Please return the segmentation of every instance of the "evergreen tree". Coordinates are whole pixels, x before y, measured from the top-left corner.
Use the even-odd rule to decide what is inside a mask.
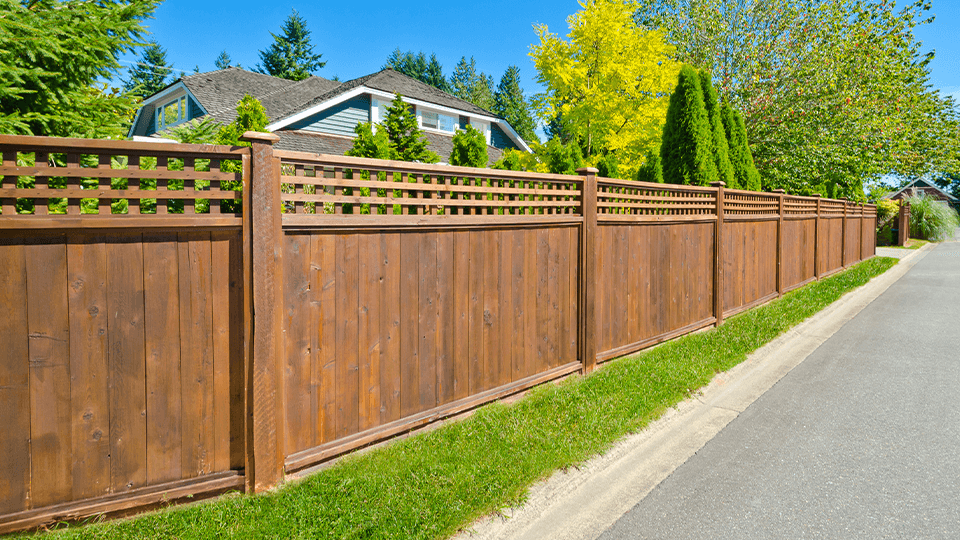
[[[310,32],[307,28],[305,19],[300,16],[294,9],[281,28],[282,35],[271,34],[275,41],[265,50],[259,51],[262,64],[256,66],[256,71],[274,76],[296,81],[305,79],[312,75],[312,72],[325,66],[326,62],[321,61],[322,54],[313,54],[313,46],[310,42]]]
[[[476,70],[476,64],[473,57],[468,61],[464,55],[457,65],[450,79],[450,91],[453,95],[489,111],[494,105],[493,92],[493,78]]]
[[[248,142],[240,141],[240,137],[247,131],[266,132],[265,128],[269,121],[263,106],[254,96],[247,94],[238,101],[236,109],[237,115],[233,122],[221,128],[217,136],[216,144],[235,146],[251,146]]]
[[[128,80],[124,81],[124,89],[134,95],[143,97],[152,95],[166,86],[170,82],[166,79],[172,74],[172,66],[168,64],[166,51],[154,40],[148,44],[143,50],[135,65],[131,67]]]
[[[559,174],[577,174],[576,170],[583,166],[583,156],[581,148],[576,142],[572,142],[565,144],[558,138],[552,138],[544,146],[544,160],[550,173]]]
[[[531,114],[529,105],[519,84],[519,68],[514,65],[510,65],[501,78],[494,96],[494,103],[492,111],[508,121],[521,137],[527,141],[540,141],[535,132],[535,122]]]
[[[435,54],[431,54],[429,62],[422,51],[416,54],[411,51],[402,53],[398,47],[391,53],[383,67],[392,69],[444,91],[449,91],[449,86],[443,74],[441,65],[437,59]]]
[[[729,104],[724,103],[721,109],[721,116],[725,132],[729,142],[731,163],[737,184],[743,189],[754,191],[761,191],[761,182],[759,172],[755,166],[746,135],[746,131],[742,117]]]
[[[736,179],[734,174],[729,155],[728,141],[723,124],[720,106],[717,95],[712,83],[712,77],[708,71],[702,69],[699,74],[704,100],[704,104],[707,114],[712,134],[713,145],[712,152],[714,156],[719,180],[724,181],[729,188],[738,189],[742,187]]]
[[[487,143],[484,135],[472,126],[467,125],[465,130],[458,131],[453,138],[453,147],[450,157],[450,165],[473,167],[486,167],[488,160]]]
[[[232,60],[226,50],[222,50],[215,61],[215,67],[219,70],[228,69],[231,65]]]
[[[354,140],[353,146],[347,151],[345,155],[349,156],[380,159],[392,159],[390,143],[385,130],[368,122],[361,122],[356,125],[354,130],[357,136]]]
[[[711,152],[713,137],[706,112],[698,72],[688,65],[684,65],[680,71],[676,88],[671,95],[662,137],[661,158],[664,179],[666,183],[706,186],[717,180],[718,176],[715,160]]]
[[[645,182],[656,183],[664,183],[662,164],[659,151],[654,151],[650,150],[646,157],[646,162],[639,167],[634,180]]]
[[[385,117],[382,124],[389,140],[393,159],[404,161],[428,163],[435,163],[439,161],[439,155],[427,149],[428,142],[423,135],[418,125],[416,117],[407,104],[403,101],[399,93],[387,109]]]

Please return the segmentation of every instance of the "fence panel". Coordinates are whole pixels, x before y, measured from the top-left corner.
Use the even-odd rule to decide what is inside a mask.
[[[779,215],[779,201],[776,195],[734,190],[725,190],[724,197],[723,251],[724,279],[723,304],[724,317],[777,297],[777,231]]]
[[[578,354],[580,225],[578,178],[491,171],[477,179],[477,170],[417,165],[416,172],[407,164],[280,152],[285,183],[284,246],[283,389],[285,470],[298,470],[343,452],[535,383],[580,369]]]

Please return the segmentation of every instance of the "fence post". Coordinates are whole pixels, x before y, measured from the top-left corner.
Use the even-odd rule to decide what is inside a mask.
[[[282,474],[281,437],[280,408],[278,388],[280,359],[282,250],[279,178],[280,174],[279,160],[274,156],[272,145],[280,139],[277,135],[247,131],[241,139],[252,143],[250,185],[245,200],[249,199],[244,216],[245,238],[249,238],[251,273],[252,311],[246,315],[252,318],[252,348],[250,374],[247,379],[248,417],[248,439],[246,475],[253,476],[246,481],[256,493],[276,486]]]
[[[724,192],[725,182],[720,181],[709,184],[717,189],[716,200],[716,209],[717,217],[715,233],[715,256],[714,279],[714,309],[716,320],[716,327],[721,326],[723,319],[723,309],[724,277],[723,270],[724,258],[722,234],[723,230],[724,214]]]
[[[904,247],[909,239],[909,224],[910,210],[909,203],[902,201],[900,207],[898,218],[898,233],[897,244]]]
[[[772,191],[778,195],[778,210],[777,241],[777,262],[776,285],[778,296],[783,297],[782,261],[783,257],[783,229],[784,219],[785,193],[785,189],[777,189]]]
[[[819,242],[821,223],[821,199],[820,201],[821,194],[815,194],[812,196],[817,198],[816,205],[815,231],[814,240],[814,254],[815,276],[818,281],[821,277],[820,262],[820,246]]]
[[[863,241],[865,226],[865,209],[863,203],[858,203],[859,211],[859,232],[858,245],[857,260],[858,262],[863,260]]]
[[[597,346],[596,334],[597,330],[596,305],[597,280],[596,271],[596,240],[598,224],[597,217],[597,177],[598,169],[592,167],[578,168],[576,172],[582,176],[581,209],[583,219],[581,243],[581,257],[580,286],[581,292],[580,335],[581,360],[585,375],[596,368]]]

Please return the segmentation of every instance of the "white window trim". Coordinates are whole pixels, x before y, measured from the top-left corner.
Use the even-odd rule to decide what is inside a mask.
[[[189,100],[186,93],[164,103],[161,106],[155,107],[154,113],[156,121],[156,132],[176,126],[183,123],[187,120],[189,105]],[[174,104],[175,102],[179,112],[177,120],[169,123],[165,122],[165,112],[166,108]]]

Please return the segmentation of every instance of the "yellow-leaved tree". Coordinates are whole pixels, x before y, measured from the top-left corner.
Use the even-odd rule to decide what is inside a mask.
[[[633,16],[636,7],[635,3],[613,0],[591,0],[580,3],[582,10],[568,17],[569,33],[566,40],[550,32],[545,24],[534,26],[541,43],[532,45],[530,54],[538,72],[538,80],[547,90],[534,97],[535,108],[545,122],[559,120],[567,135],[579,142],[590,164],[595,164],[606,154],[618,163],[618,176],[631,179],[638,167],[645,162],[647,151],[658,149],[671,91],[676,85],[680,64],[673,60],[674,48],[665,42],[661,32],[638,27]]]

